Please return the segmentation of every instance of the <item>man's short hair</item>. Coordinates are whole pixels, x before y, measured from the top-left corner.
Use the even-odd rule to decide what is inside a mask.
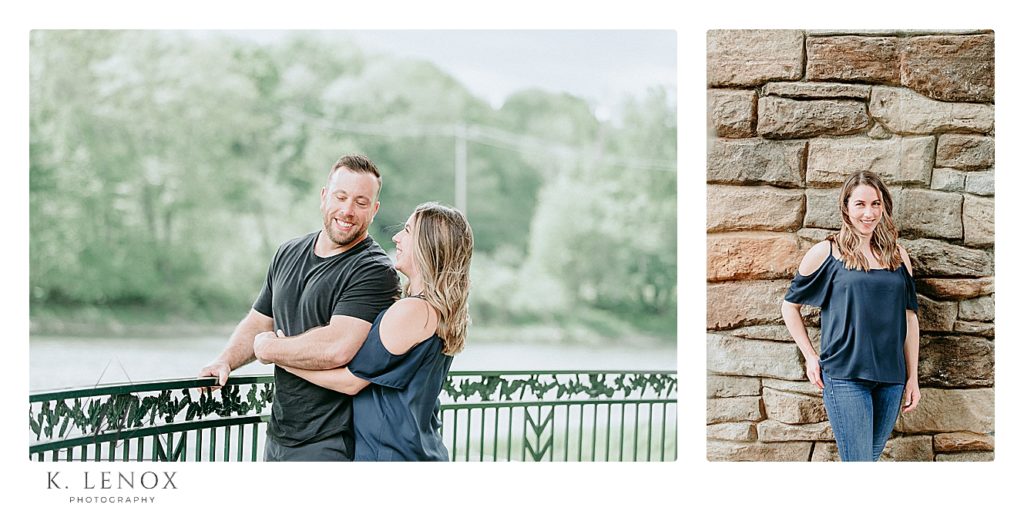
[[[379,200],[382,186],[382,180],[381,175],[377,167],[368,157],[358,154],[345,155],[338,159],[332,167],[328,177],[328,183],[337,170],[343,167],[354,173],[364,173],[371,174],[376,177],[378,185],[377,196],[374,200]]]

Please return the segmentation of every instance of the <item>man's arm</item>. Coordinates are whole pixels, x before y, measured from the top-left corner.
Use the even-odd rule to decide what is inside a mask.
[[[369,385],[369,381],[360,378],[352,374],[350,370],[346,367],[327,370],[307,370],[286,366],[278,366],[312,383],[321,387],[325,388],[349,395],[354,395],[360,392],[364,388]]]
[[[272,332],[259,335],[252,347],[254,354],[261,362],[270,363],[301,369],[314,370],[332,369],[346,365],[363,344],[372,326],[369,322],[350,316],[334,315],[328,325],[314,328],[296,336],[288,337],[278,337]]]
[[[199,376],[214,376],[218,378],[219,385],[224,385],[231,371],[255,360],[253,345],[254,339],[258,333],[268,330],[272,330],[274,325],[273,318],[251,309],[245,318],[240,321],[231,335],[227,344],[219,356],[200,371]]]

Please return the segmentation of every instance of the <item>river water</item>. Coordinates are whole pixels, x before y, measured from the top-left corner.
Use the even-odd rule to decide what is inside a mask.
[[[103,383],[133,382],[194,376],[198,370],[219,353],[227,339],[222,336],[200,336],[182,339],[152,338],[84,338],[37,336],[33,335],[30,344],[30,390],[35,391],[60,388],[90,386]],[[677,367],[675,346],[651,347],[595,346],[495,343],[474,343],[454,358],[452,370],[673,370]],[[272,372],[271,366],[264,366],[257,362],[236,370],[233,374],[266,374]]]

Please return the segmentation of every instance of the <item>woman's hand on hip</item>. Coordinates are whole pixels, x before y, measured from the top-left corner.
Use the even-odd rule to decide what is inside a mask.
[[[916,378],[908,379],[905,387],[904,396],[904,405],[902,411],[904,413],[908,413],[916,409],[921,399],[921,394],[918,382]]]
[[[814,384],[820,389],[824,388],[821,376],[821,372],[819,360],[819,357],[815,356],[806,359],[805,364],[806,374],[809,381]]]

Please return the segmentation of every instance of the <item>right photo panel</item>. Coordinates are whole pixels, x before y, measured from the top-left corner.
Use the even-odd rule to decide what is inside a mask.
[[[710,30],[707,35],[707,458],[712,461],[994,461],[994,420],[995,283],[994,32],[990,30],[900,30]]]

